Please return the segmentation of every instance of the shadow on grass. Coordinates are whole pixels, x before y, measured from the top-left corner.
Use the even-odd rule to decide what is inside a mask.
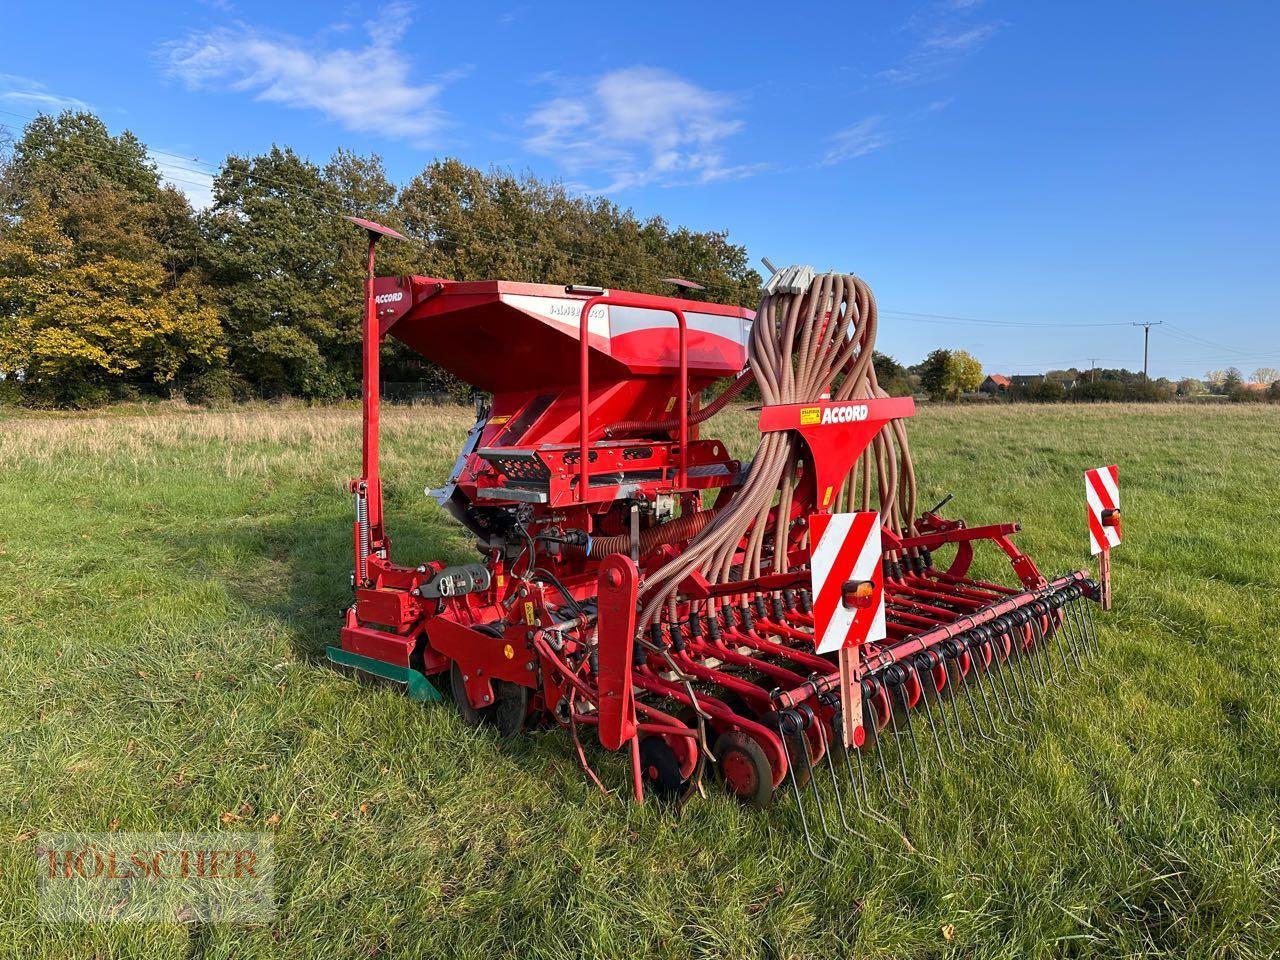
[[[178,558],[196,576],[221,583],[235,604],[247,610],[251,622],[279,626],[293,654],[311,670],[328,670],[372,688],[389,687],[403,693],[399,685],[334,665],[325,657],[325,646],[337,645],[345,612],[352,603],[353,519],[342,511],[340,501],[308,516],[269,514],[251,525],[231,524],[193,536],[167,531],[163,535],[165,555]],[[467,549],[471,536],[433,507],[423,515],[388,518],[394,556],[399,563],[412,564],[438,559],[454,564],[476,559],[476,553]],[[504,738],[492,736],[502,753],[534,778],[544,774],[547,754],[529,735]],[[455,711],[447,677],[430,678],[443,697],[440,703],[419,705],[425,708]],[[616,758],[584,742],[593,755],[592,765],[612,766]],[[559,731],[553,726],[531,728],[527,733]],[[565,738],[563,755],[571,759],[572,749]]]

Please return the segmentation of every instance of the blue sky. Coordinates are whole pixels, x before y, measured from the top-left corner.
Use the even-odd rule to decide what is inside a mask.
[[[1163,321],[1152,332],[1152,376],[1186,376],[1229,365],[1280,368],[1280,56],[1280,3],[930,1],[914,3],[547,3],[476,0],[466,3],[219,2],[9,3],[0,48],[0,121],[14,129],[36,111],[88,104],[115,130],[127,127],[143,138],[178,185],[201,203],[207,169],[229,152],[254,153],[277,141],[321,161],[339,146],[380,154],[398,182],[441,154],[559,178],[650,214],[698,228],[725,228],[756,257],[857,271],[873,285],[884,313],[879,347],[909,363],[937,345],[970,349],[989,371],[1016,373],[1067,365],[1141,366],[1142,332],[1132,322]]]

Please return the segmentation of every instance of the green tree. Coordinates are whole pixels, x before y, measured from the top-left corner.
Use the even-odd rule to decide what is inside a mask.
[[[1060,402],[1065,398],[1066,390],[1061,380],[1057,379],[1050,379],[1046,377],[1046,379],[1028,386],[1021,394],[1019,398],[1026,401],[1043,403]]]
[[[228,334],[232,368],[264,395],[292,394],[315,399],[329,399],[357,392],[359,383],[364,237],[342,215],[354,213],[388,220],[395,189],[384,175],[380,160],[339,151],[323,170],[287,148],[274,147],[260,157],[227,157],[214,183],[214,204],[201,219],[208,275],[217,291],[220,312]]]
[[[932,400],[942,400],[947,398],[948,385],[948,372],[951,354],[947,349],[935,349],[925,359],[920,366],[919,371],[921,387]]]
[[[919,370],[921,386],[933,400],[957,400],[961,393],[974,391],[982,381],[983,377],[981,364],[966,351],[938,349],[931,352],[921,364]]]
[[[1208,391],[1203,382],[1195,378],[1185,378],[1177,382],[1177,395],[1190,397],[1193,396],[1200,396],[1206,394]]]
[[[404,271],[461,280],[492,278],[559,284],[578,283],[656,293],[673,292],[661,279],[675,275],[704,284],[708,300],[754,306],[763,280],[748,264],[745,248],[729,242],[726,233],[673,229],[660,217],[641,222],[630,210],[622,210],[607,199],[573,196],[560,184],[498,170],[483,172],[451,158],[432,163],[401,189],[398,204],[407,233],[422,242],[405,253]]]
[[[910,378],[906,368],[890,356],[877,351],[873,355],[873,365],[879,386],[891,396],[908,396],[911,392]]]

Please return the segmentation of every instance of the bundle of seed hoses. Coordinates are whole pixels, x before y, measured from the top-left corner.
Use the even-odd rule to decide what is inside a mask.
[[[791,267],[773,276],[758,307],[748,346],[749,370],[758,384],[764,404],[789,404],[887,397],[877,384],[872,362],[877,323],[876,303],[870,288],[855,275],[832,273],[814,275],[808,267]],[[722,584],[787,570],[793,507],[800,488],[806,451],[798,435],[788,432],[764,433],[741,489],[689,543],[685,551],[654,573],[643,586],[641,628],[659,621],[666,606],[673,605],[679,585],[696,569],[712,584]],[[879,432],[847,479],[833,510],[879,510],[885,525],[894,533],[911,533],[917,489],[902,422],[894,420]]]

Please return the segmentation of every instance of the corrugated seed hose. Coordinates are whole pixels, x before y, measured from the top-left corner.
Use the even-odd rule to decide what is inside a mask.
[[[870,288],[857,276],[835,273],[814,274],[810,267],[796,266],[777,272],[766,286],[747,345],[749,369],[700,414],[699,423],[724,407],[753,378],[759,384],[764,404],[808,403],[826,399],[841,401],[888,397],[877,383],[872,361],[877,324],[877,306]],[[709,512],[678,519],[648,532],[656,543],[684,530],[666,530],[694,517],[708,517],[682,554],[654,572],[644,586],[640,627],[659,621],[667,604],[673,604],[679,584],[696,568],[714,585],[787,570],[787,543],[799,463],[806,455],[801,439],[792,432],[763,434],[746,479],[731,501],[711,517]],[[912,534],[916,505],[916,482],[903,424],[893,420],[878,433],[841,489],[835,509],[878,509],[886,526],[896,534]],[[745,537],[746,551],[740,566],[735,567],[735,557]],[[641,425],[619,424],[610,431],[615,435]],[[714,600],[717,605],[733,603],[733,597]],[[663,425],[649,423],[645,430],[663,429]]]

